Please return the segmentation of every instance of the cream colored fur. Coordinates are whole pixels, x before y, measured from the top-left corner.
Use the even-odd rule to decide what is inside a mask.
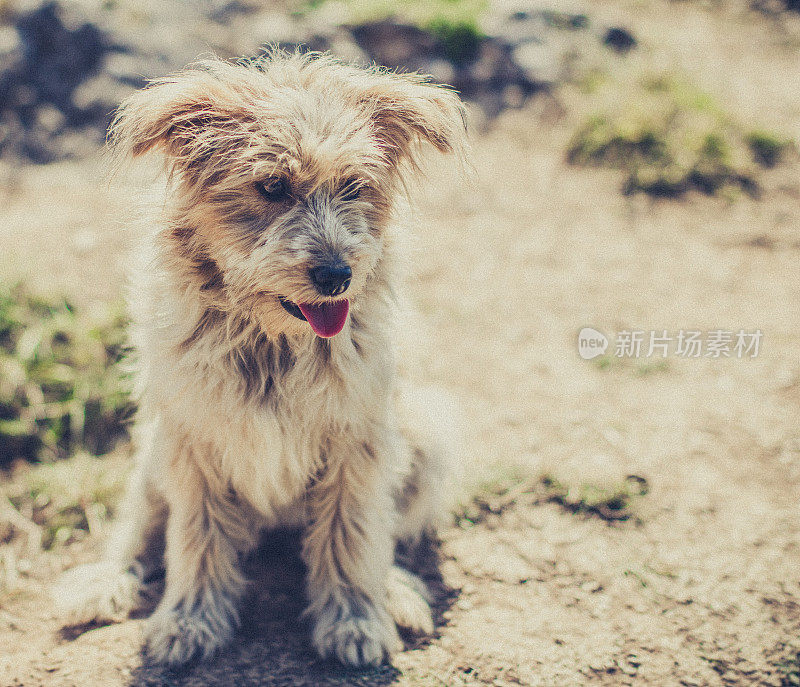
[[[152,573],[166,566],[165,594],[147,625],[147,650],[152,660],[174,664],[209,655],[233,636],[245,583],[239,564],[265,529],[301,524],[313,642],[319,653],[353,665],[376,664],[400,646],[395,622],[426,633],[433,628],[424,584],[392,564],[397,539],[413,540],[434,524],[440,509],[452,446],[435,396],[397,392],[394,363],[402,251],[401,199],[405,178],[416,169],[421,145],[459,152],[463,144],[463,107],[452,91],[428,84],[423,77],[349,67],[324,56],[311,57],[274,51],[260,61],[236,64],[211,59],[153,84],[123,103],[112,130],[112,142],[122,157],[157,150],[163,153],[169,178],[166,201],[145,240],[145,258],[132,281],[131,304],[139,395],[136,466],[104,562],[67,572],[55,594],[73,623],[123,618],[137,603]],[[309,282],[308,271],[322,255],[339,255],[351,265],[350,314],[342,332],[325,340],[284,309],[279,298],[299,303],[324,301]],[[259,194],[258,184],[278,176],[290,184],[293,198],[274,203]],[[356,199],[344,193],[355,184],[361,189]]]

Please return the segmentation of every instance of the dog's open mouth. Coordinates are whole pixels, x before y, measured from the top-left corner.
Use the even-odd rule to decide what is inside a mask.
[[[349,300],[347,299],[319,304],[296,304],[280,297],[280,302],[284,309],[296,318],[307,321],[317,336],[325,338],[333,337],[343,329],[349,312]]]

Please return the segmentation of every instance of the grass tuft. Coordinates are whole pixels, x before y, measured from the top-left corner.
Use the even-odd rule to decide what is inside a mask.
[[[629,475],[621,479],[578,479],[566,481],[547,471],[536,475],[527,474],[520,468],[497,469],[494,476],[480,483],[473,488],[470,498],[464,499],[455,512],[456,523],[462,527],[470,527],[484,521],[489,517],[498,515],[515,504],[521,502],[530,505],[541,503],[557,503],[572,513],[598,517],[607,521],[621,521],[630,519],[635,514],[635,501],[649,492],[649,485],[645,478],[635,475]]]
[[[635,500],[647,494],[650,486],[643,477],[632,475],[626,476],[623,480],[602,484],[591,482],[578,482],[574,484],[565,484],[549,473],[541,476],[541,483],[549,501],[557,503],[574,513],[594,515],[609,521],[629,519],[632,515],[632,507]]]
[[[127,472],[127,461],[118,456],[101,459],[82,452],[67,459],[48,464],[22,465],[14,473],[9,481],[3,485],[3,494],[20,514],[41,529],[40,545],[45,550],[83,538],[88,534],[102,528],[121,494]]]
[[[765,167],[771,168],[779,164],[794,147],[792,143],[787,139],[782,138],[770,132],[760,130],[749,132],[746,136],[746,140],[755,161]]]
[[[642,192],[654,197],[677,198],[692,190],[709,195],[743,192],[758,197],[760,169],[777,165],[792,147],[788,141],[768,132],[759,131],[746,134],[712,97],[684,80],[669,74],[660,74],[629,83],[609,83],[593,86],[594,94],[606,103],[579,126],[568,145],[567,159],[571,164],[617,168],[626,171],[623,193],[632,194]]]
[[[117,367],[125,349],[125,320],[119,311],[110,312],[95,320],[79,317],[72,305],[64,299],[43,299],[18,286],[0,289],[0,466],[6,466],[16,459],[47,461],[66,457],[78,449],[98,455],[109,451],[124,430],[124,423],[132,409],[126,384]]]
[[[444,15],[437,15],[425,27],[427,31],[436,37],[442,44],[446,57],[458,65],[469,62],[476,59],[483,35],[473,18],[453,20]]]

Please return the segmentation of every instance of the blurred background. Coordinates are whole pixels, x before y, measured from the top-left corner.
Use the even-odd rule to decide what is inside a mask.
[[[0,0],[0,685],[232,684],[583,685],[800,685],[800,334],[800,5],[794,0],[356,1],[159,0]],[[471,111],[473,174],[465,180],[450,160],[434,161],[412,195],[417,208],[410,298],[416,308],[415,340],[403,359],[404,375],[416,383],[443,385],[459,398],[469,421],[464,463],[469,477],[442,540],[430,582],[437,591],[438,636],[414,641],[388,667],[352,674],[314,659],[298,621],[301,583],[264,578],[235,645],[213,664],[170,675],[141,665],[139,621],[62,633],[46,591],[62,568],[97,556],[130,464],[128,378],[120,362],[126,349],[125,272],[136,237],[137,192],[159,173],[155,162],[111,175],[102,153],[107,124],[120,100],[147,82],[211,53],[225,57],[256,56],[267,43],[331,52],[347,61],[423,71],[461,91]],[[579,332],[588,326],[607,338],[607,348],[587,360],[579,354]],[[678,333],[698,331],[706,346],[697,356],[681,353]],[[734,345],[738,331],[761,336],[758,350],[739,355]],[[622,345],[630,332],[642,333],[638,354]],[[714,355],[714,331],[733,336]],[[649,347],[652,336],[668,338],[666,349]],[[280,569],[299,565],[290,553]]]

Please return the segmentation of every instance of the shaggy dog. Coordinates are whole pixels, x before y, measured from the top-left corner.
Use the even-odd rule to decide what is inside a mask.
[[[442,413],[430,398],[398,404],[395,349],[399,311],[403,192],[407,175],[417,169],[425,143],[442,152],[463,150],[464,108],[452,90],[430,84],[423,76],[347,66],[325,56],[273,52],[258,60],[235,64],[213,59],[151,84],[122,104],[111,131],[111,141],[120,156],[137,156],[155,150],[163,154],[168,174],[166,199],[155,206],[146,264],[134,277],[131,302],[139,388],[137,463],[105,561],[68,572],[56,594],[74,623],[122,618],[140,601],[145,584],[165,568],[165,595],[146,625],[146,651],[153,661],[177,664],[208,655],[229,641],[238,623],[238,604],[246,586],[239,564],[266,528],[302,526],[302,555],[307,568],[307,611],[317,652],[352,665],[377,664],[400,645],[396,624],[426,633],[433,627],[422,581],[393,564],[395,542],[414,539],[434,522],[449,471]]]

